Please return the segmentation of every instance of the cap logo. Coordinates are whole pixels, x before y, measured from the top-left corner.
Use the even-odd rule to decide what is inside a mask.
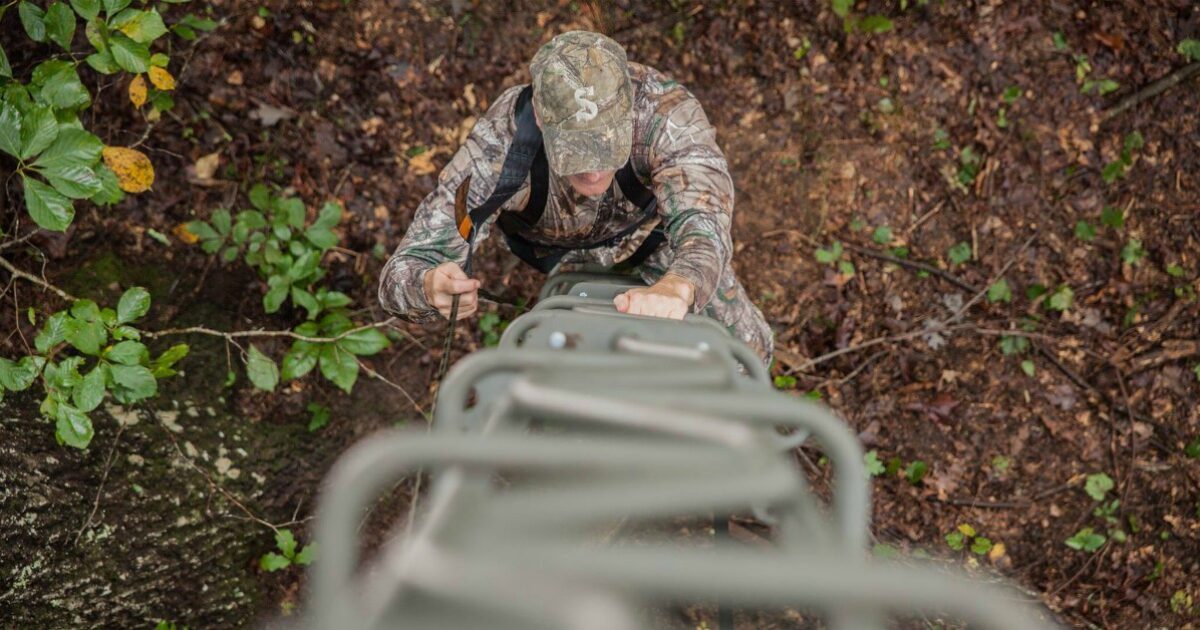
[[[594,96],[594,87],[591,86],[577,88],[574,93],[574,98],[580,108],[574,115],[576,121],[581,122],[585,122],[590,121],[598,115],[598,105],[593,101],[583,97],[586,96]]]

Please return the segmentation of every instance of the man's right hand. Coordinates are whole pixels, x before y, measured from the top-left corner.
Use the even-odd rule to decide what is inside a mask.
[[[449,319],[454,295],[460,295],[458,319],[464,319],[474,314],[478,306],[478,289],[481,283],[477,280],[469,278],[455,262],[445,262],[430,270],[424,276],[424,291],[427,302],[439,311],[443,317]]]

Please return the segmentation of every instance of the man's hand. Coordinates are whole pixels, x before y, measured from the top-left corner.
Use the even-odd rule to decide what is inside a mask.
[[[461,320],[470,316],[476,312],[478,305],[478,295],[479,281],[468,278],[461,268],[455,262],[445,262],[426,272],[424,278],[424,291],[427,302],[446,318],[450,317],[454,294],[460,295],[459,307],[457,318]]]
[[[694,300],[695,286],[688,280],[679,275],[667,274],[655,284],[649,287],[634,288],[614,298],[614,305],[619,312],[640,315],[677,319],[682,319],[689,311]]]

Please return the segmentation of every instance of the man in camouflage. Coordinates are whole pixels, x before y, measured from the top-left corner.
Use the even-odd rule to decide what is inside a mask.
[[[561,260],[558,269],[570,269],[589,263],[610,267],[628,258],[660,222],[669,238],[636,269],[648,287],[632,289],[613,301],[620,312],[680,319],[689,311],[710,314],[770,364],[773,335],[760,310],[751,302],[731,267],[732,244],[730,235],[734,193],[727,163],[715,140],[715,132],[694,95],[658,70],[627,61],[624,50],[615,41],[596,33],[576,31],[559,35],[540,49],[531,63],[533,106],[550,169],[545,209],[540,220],[521,236],[536,243],[572,248]],[[422,201],[404,238],[383,270],[379,294],[384,309],[415,321],[450,316],[453,295],[460,295],[459,318],[471,316],[477,309],[479,281],[468,278],[459,266],[467,257],[468,243],[460,236],[454,212],[455,190],[470,175],[467,203],[472,209],[483,203],[495,187],[516,127],[514,107],[523,85],[507,89],[476,124],[467,139],[440,174],[437,188]],[[642,209],[625,198],[613,174],[627,162],[657,200],[658,216],[607,247],[581,247],[628,229],[643,219]],[[523,209],[530,195],[529,181],[501,207],[501,211]],[[493,226],[496,215],[476,228],[476,248]]]

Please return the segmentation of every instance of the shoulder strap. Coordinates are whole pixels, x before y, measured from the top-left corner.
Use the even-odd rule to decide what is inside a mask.
[[[542,136],[535,120],[531,101],[532,87],[527,85],[519,94],[514,110],[516,130],[506,155],[495,189],[483,203],[470,211],[472,225],[481,225],[520,189],[533,168],[539,161],[544,165],[546,161],[542,145]],[[546,191],[546,178],[542,177],[540,206],[544,207]],[[538,185],[534,184],[530,201],[535,201],[534,195],[538,194]]]
[[[656,198],[652,191],[642,184],[637,177],[632,165],[632,158],[623,167],[616,172],[615,178],[624,196],[647,213],[653,212],[657,204]]]

